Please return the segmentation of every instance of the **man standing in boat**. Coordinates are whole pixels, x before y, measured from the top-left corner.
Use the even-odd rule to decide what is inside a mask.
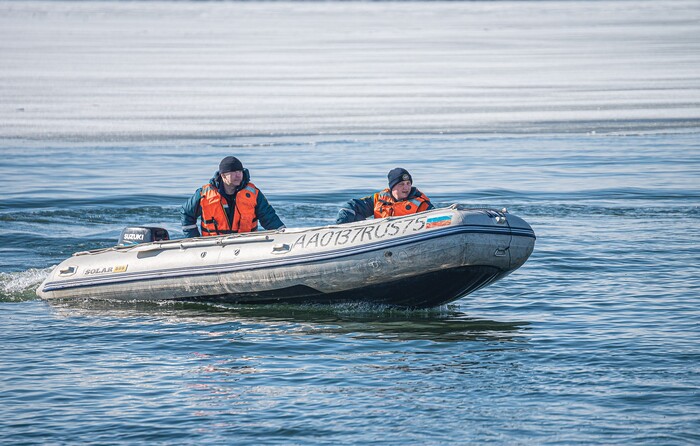
[[[192,197],[181,207],[181,220],[183,231],[186,237],[200,237],[200,231],[197,226],[197,218],[201,219],[201,236],[213,236],[225,234],[252,232],[258,229],[258,219],[261,225],[268,230],[280,229],[285,227],[283,223],[263,194],[250,180],[249,172],[236,157],[227,156],[220,162],[219,169],[209,183],[196,190]]]
[[[364,220],[369,217],[380,218],[413,214],[435,208],[427,197],[412,185],[412,178],[409,172],[402,168],[394,168],[388,174],[388,183],[389,187],[370,196],[358,199],[353,199],[348,202],[339,210],[336,223],[340,224]]]

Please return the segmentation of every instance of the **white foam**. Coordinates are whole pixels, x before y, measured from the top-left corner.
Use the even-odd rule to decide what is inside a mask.
[[[4,273],[0,272],[0,300],[23,300],[36,298],[35,291],[36,289],[50,273],[53,267],[42,269],[31,269],[20,272]]]

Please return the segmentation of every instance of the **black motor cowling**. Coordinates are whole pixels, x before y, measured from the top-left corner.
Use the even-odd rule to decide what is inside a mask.
[[[143,243],[166,240],[169,240],[169,233],[165,228],[153,227],[137,226],[139,227],[128,227],[123,230],[120,236],[118,246],[128,246]]]

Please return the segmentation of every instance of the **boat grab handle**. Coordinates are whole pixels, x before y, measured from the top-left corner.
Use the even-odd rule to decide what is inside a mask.
[[[231,245],[244,243],[270,241],[274,240],[268,235],[240,237],[222,238],[218,238],[211,240],[198,240],[182,242],[171,241],[164,243],[155,243],[148,245],[137,245],[130,250],[131,251],[144,252],[158,250],[164,250],[181,249]]]
[[[273,246],[272,253],[275,254],[281,254],[288,253],[291,249],[290,245],[285,243],[281,243]]]

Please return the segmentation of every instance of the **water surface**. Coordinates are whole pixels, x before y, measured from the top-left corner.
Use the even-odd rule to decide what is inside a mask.
[[[695,444],[700,442],[700,336],[698,239],[700,235],[699,16],[697,2],[221,3],[199,2],[57,2],[0,2],[0,338],[0,441],[4,444],[485,444]],[[531,223],[539,239],[530,261],[509,277],[443,308],[415,311],[358,305],[324,306],[261,306],[37,300],[34,290],[56,264],[76,251],[113,245],[124,225],[160,225],[180,238],[179,207],[196,188],[208,180],[222,156],[238,155],[288,227],[331,224],[342,202],[384,188],[388,169],[402,165],[434,203],[506,208]]]

